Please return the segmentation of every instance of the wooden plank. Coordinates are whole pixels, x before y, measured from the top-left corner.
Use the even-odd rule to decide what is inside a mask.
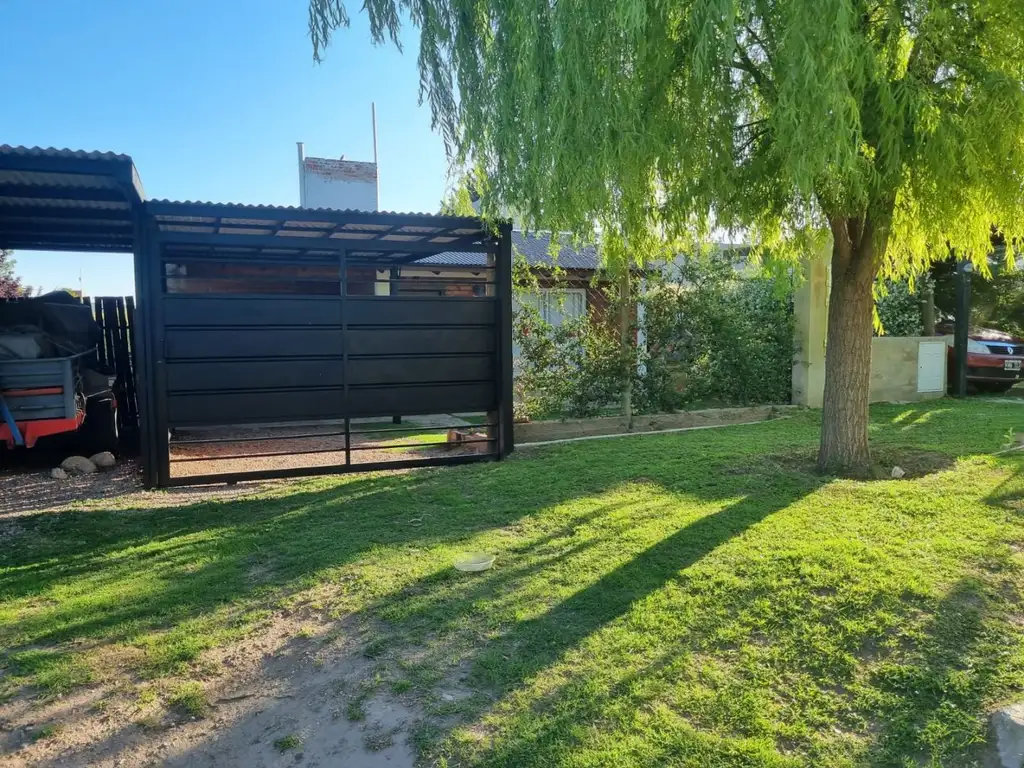
[[[100,339],[97,345],[97,360],[101,366],[109,366],[108,359],[107,341],[102,301],[101,297],[93,297],[91,301],[92,303],[92,313],[95,321],[100,329]]]
[[[122,297],[117,297],[114,306],[119,332],[119,359],[118,364],[125,402],[125,421],[136,427],[138,422],[137,401],[135,387],[134,368],[132,364],[128,325],[126,311],[126,300]]]
[[[135,308],[134,297],[129,296],[124,299],[125,309],[125,316],[129,357],[132,375],[131,380],[131,395],[133,403],[135,421],[140,421],[139,401],[138,397],[137,380],[138,371],[136,354],[137,350],[135,339]]]
[[[116,337],[117,329],[113,309],[113,301],[111,297],[103,297],[99,300],[103,310],[104,320],[104,337],[107,356],[107,364],[116,374],[117,370],[117,362]]]

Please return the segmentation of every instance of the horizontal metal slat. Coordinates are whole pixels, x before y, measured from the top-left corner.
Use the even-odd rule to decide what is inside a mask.
[[[341,330],[303,327],[292,329],[247,328],[241,329],[167,329],[165,339],[165,353],[167,359],[197,359],[220,360],[236,358],[278,358],[342,355],[342,335]]]
[[[172,395],[168,397],[169,426],[222,425],[284,421],[335,419],[344,417],[344,395],[341,389],[307,391],[298,393],[264,392],[208,393],[193,393]]]
[[[497,304],[494,298],[475,298],[471,299],[447,297],[413,298],[398,296],[379,297],[350,297],[345,300],[348,326],[371,325],[379,326],[402,325],[449,326],[495,325],[496,320]]]
[[[442,413],[495,410],[497,401],[497,392],[493,383],[467,383],[463,384],[444,384],[407,387],[374,387],[349,389],[350,416],[361,416],[414,415],[428,413]]]
[[[471,357],[428,356],[413,358],[373,359],[349,359],[349,384],[354,385],[383,384],[401,384],[410,385],[426,383],[490,381],[495,373],[493,356],[482,355]]]
[[[291,421],[340,419],[345,417],[343,389],[284,392],[184,393],[168,396],[170,426],[220,425]],[[497,391],[491,382],[442,384],[402,387],[358,387],[349,389],[349,416],[400,416],[461,411],[479,411],[494,410],[497,400]]]
[[[168,392],[173,393],[204,391],[224,391],[254,389],[271,389],[305,387],[340,387],[344,385],[342,360],[295,360],[273,361],[230,360],[215,362],[167,362],[166,367]]]
[[[234,327],[245,326],[297,326],[340,325],[342,316],[340,302],[336,297],[331,300],[320,300],[304,298],[222,298],[210,299],[198,297],[170,296],[164,299],[165,325],[170,326]]]
[[[468,353],[479,354],[491,353],[495,350],[496,334],[493,328],[385,328],[381,329],[353,329],[348,332],[348,355],[397,354],[427,354],[438,355]]]

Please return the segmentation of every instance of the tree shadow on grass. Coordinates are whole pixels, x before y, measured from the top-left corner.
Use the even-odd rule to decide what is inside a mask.
[[[443,642],[436,647],[436,655],[441,658],[464,653],[462,666],[470,666],[466,683],[489,694],[462,709],[466,721],[481,719],[497,700],[523,690],[538,674],[560,663],[567,654],[582,652],[588,638],[631,613],[635,607],[667,585],[679,581],[689,567],[776,512],[813,492],[824,480],[811,476],[779,475],[775,486],[769,480],[759,490],[674,530],[577,591],[534,616],[505,627],[482,627],[480,634],[490,639],[457,649]],[[513,601],[518,582],[530,580],[562,560],[570,564],[582,552],[578,544],[551,558],[531,563],[531,567],[504,567],[487,576],[470,581],[448,572],[440,572],[368,608],[367,615],[422,629],[431,628],[435,636],[459,632],[465,618],[478,611],[481,600],[501,611],[501,601]],[[531,706],[547,712],[539,725],[535,720],[506,735],[482,763],[509,766],[551,766],[572,752],[576,736],[587,732],[616,691],[603,689],[597,697],[589,688],[586,680],[570,679],[563,688]],[[643,525],[645,515],[640,509],[636,524]],[[438,589],[445,584],[454,585],[454,589]],[[630,680],[623,680],[620,687],[629,687]]]
[[[20,615],[16,649],[86,637],[101,643],[132,642],[147,632],[184,626],[227,606],[239,611],[266,606],[331,578],[332,571],[395,547],[423,548],[459,546],[482,534],[537,525],[508,548],[523,557],[475,580],[436,570],[389,591],[360,613],[366,619],[403,626],[406,639],[427,644],[494,610],[497,622],[469,635],[465,659],[472,667],[472,680],[503,695],[514,691],[675,579],[686,569],[759,522],[816,490],[826,480],[799,472],[765,471],[760,456],[805,442],[810,430],[767,424],[699,435],[653,436],[554,448],[522,455],[503,464],[309,483],[281,496],[154,510],[82,511],[18,519],[25,532],[40,538],[28,548],[0,554],[0,591],[40,601]],[[657,520],[665,503],[694,505],[697,513],[680,526],[665,525],[641,542],[629,527]],[[554,600],[517,607],[511,593],[525,588],[540,575],[563,587]],[[618,489],[638,481],[658,498],[635,507],[613,500]],[[582,583],[572,575],[576,562],[605,556],[612,566],[595,565]],[[575,534],[589,526],[600,526],[588,542]],[[196,656],[191,647],[171,660],[185,662]],[[48,605],[52,589],[62,590],[61,603]],[[67,589],[81,590],[83,600],[67,600]],[[151,580],[132,593],[133,579]]]
[[[0,552],[0,592],[14,612],[0,627],[8,660],[22,649],[72,640],[104,643],[134,641],[148,632],[172,628],[226,606],[241,615],[252,602],[268,602],[312,585],[328,571],[347,565],[373,549],[399,546],[424,547],[467,540],[481,532],[511,525],[551,506],[598,495],[644,472],[661,485],[696,485],[695,492],[712,497],[737,493],[736,479],[722,485],[714,478],[694,477],[691,464],[702,456],[699,443],[679,440],[679,463],[660,460],[654,469],[645,457],[652,451],[665,451],[657,439],[640,442],[629,456],[605,446],[585,446],[525,455],[502,464],[312,481],[291,488],[273,490],[268,497],[204,502],[181,507],[66,511],[21,515]],[[704,445],[721,443],[722,454],[706,463],[736,461],[730,446],[743,445],[737,434],[703,440]]]

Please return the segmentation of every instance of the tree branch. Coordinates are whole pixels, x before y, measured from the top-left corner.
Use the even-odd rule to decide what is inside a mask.
[[[742,153],[750,147],[759,139],[766,135],[770,129],[766,128],[754,133],[743,145],[738,148],[737,152]]]
[[[740,61],[733,61],[731,66],[749,74],[761,91],[763,96],[767,99],[774,96],[774,86],[772,82],[753,62],[745,50],[738,46],[737,51]]]
[[[760,47],[770,67],[772,66],[771,57],[770,58],[768,47],[765,43],[752,28],[748,22],[744,27],[746,31]]]
[[[734,130],[738,132],[744,129],[767,122],[767,118],[762,118],[755,120],[735,126]]]

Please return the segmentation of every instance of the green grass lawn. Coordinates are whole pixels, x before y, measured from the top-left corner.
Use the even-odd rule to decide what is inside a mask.
[[[426,764],[489,766],[877,766],[972,765],[992,708],[1024,691],[1024,454],[993,456],[1011,431],[1024,428],[1024,407],[1014,403],[940,401],[929,405],[875,407],[871,435],[878,459],[922,472],[916,479],[857,482],[818,477],[809,470],[819,428],[813,412],[754,426],[582,442],[521,451],[504,463],[394,474],[311,479],[247,499],[154,509],[120,507],[108,500],[72,511],[11,518],[0,530],[0,682],[9,696],[27,687],[42,698],[106,680],[215,676],[202,652],[256,630],[278,612],[306,611],[328,626],[358,623],[373,630],[365,650],[392,691],[421,699],[429,716],[415,734]],[[494,570],[473,577],[454,572],[450,562],[463,550],[486,550],[498,555]],[[437,695],[461,669],[470,696],[451,702]]]

